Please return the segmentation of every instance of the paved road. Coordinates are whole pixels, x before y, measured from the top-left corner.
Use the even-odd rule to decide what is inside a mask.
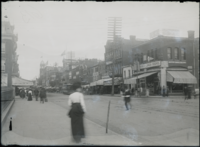
[[[129,111],[125,111],[124,102],[121,97],[102,96],[94,95],[85,95],[85,99],[87,111],[85,118],[90,120],[102,126],[106,127],[106,123],[108,108],[108,104],[111,100],[108,128],[111,130],[126,137],[138,142],[142,142],[143,145],[199,145],[199,99],[195,99],[184,101],[184,99],[162,98],[132,98],[131,103],[133,108]],[[66,109],[69,109],[67,105],[68,96],[66,95],[54,93],[48,93],[48,100]]]

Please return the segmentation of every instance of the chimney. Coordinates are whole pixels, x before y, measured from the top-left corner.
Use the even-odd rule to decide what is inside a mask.
[[[188,30],[188,38],[190,39],[194,39],[194,31],[190,30],[189,32]]]

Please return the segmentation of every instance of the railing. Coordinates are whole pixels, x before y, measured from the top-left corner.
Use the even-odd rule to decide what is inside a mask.
[[[7,89],[1,90],[1,113],[4,111],[14,98],[14,93],[15,91],[11,88]]]

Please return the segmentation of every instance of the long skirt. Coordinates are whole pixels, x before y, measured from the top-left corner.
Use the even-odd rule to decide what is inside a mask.
[[[81,140],[81,138],[85,138],[85,134],[83,121],[83,117],[84,113],[80,104],[81,103],[72,103],[72,106],[70,114],[71,120],[71,125],[72,133],[73,137],[76,142],[80,142]]]
[[[28,96],[28,101],[32,101],[32,95],[30,93]]]

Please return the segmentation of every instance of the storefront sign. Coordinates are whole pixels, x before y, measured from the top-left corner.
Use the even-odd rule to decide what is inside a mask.
[[[160,66],[161,62],[160,64],[160,61],[155,61],[157,62],[146,63],[148,64],[142,64],[140,65],[140,69],[148,68],[156,66]]]
[[[168,61],[168,63],[175,63],[182,64],[186,64],[186,62],[184,61]]]
[[[1,79],[1,86],[8,86],[8,74],[3,73],[5,74],[3,74],[2,72]]]

